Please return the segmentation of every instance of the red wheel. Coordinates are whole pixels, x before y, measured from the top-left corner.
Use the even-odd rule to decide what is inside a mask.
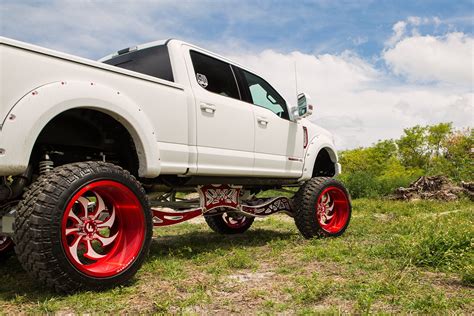
[[[0,262],[7,259],[13,252],[13,250],[14,244],[12,239],[6,236],[0,236]]]
[[[294,197],[295,208],[294,219],[299,230],[304,237],[309,238],[320,236],[324,236],[328,237],[341,235],[348,227],[351,215],[351,204],[349,194],[342,183],[334,179],[325,177],[317,177],[309,180],[303,185]]]
[[[316,206],[316,216],[322,229],[331,234],[337,234],[345,227],[348,220],[350,212],[349,205],[349,200],[345,192],[339,188],[334,186],[329,186],[319,196]]]
[[[230,228],[235,229],[239,229],[246,226],[250,218],[245,216],[241,214],[233,213],[222,213],[222,218],[225,224]]]
[[[242,233],[249,229],[253,222],[255,217],[249,217],[239,213],[235,212],[226,212],[221,215],[205,216],[205,219],[209,227],[216,232],[222,234],[237,234]]]
[[[143,263],[148,252],[152,234],[152,219],[147,197],[140,183],[125,170],[109,163],[99,162],[85,162],[65,165],[56,168],[45,176],[41,181],[32,185],[19,205],[15,223],[16,229],[14,239],[18,260],[35,279],[61,292],[72,292],[80,289],[91,290],[98,290],[124,284],[131,279]]]
[[[131,264],[138,254],[144,241],[145,221],[141,204],[131,190],[122,184],[115,181],[103,180],[88,184],[75,194],[67,206],[63,216],[62,225],[62,244],[68,258],[77,269],[85,274],[97,277],[109,277],[117,274]]]
[[[0,254],[4,253],[12,249],[13,247],[13,243],[12,239],[6,236],[0,236]]]

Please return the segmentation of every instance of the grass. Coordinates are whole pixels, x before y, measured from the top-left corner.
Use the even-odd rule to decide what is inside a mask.
[[[283,215],[276,215],[263,220],[257,220],[249,231],[240,236],[223,236],[215,234],[203,223],[185,223],[156,230],[149,257],[134,279],[127,285],[103,292],[83,292],[70,295],[62,295],[46,290],[27,276],[14,257],[0,265],[0,314],[37,313],[86,313],[229,314],[299,314],[377,313],[474,314],[473,252],[474,232],[474,207],[471,201],[445,202],[399,202],[379,200],[360,199],[353,202],[353,215],[350,226],[344,235],[338,238],[305,240],[298,233],[292,219]]]

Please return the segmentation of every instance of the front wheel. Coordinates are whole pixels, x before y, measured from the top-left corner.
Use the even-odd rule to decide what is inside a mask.
[[[33,184],[18,207],[18,214],[16,218],[15,247],[19,261],[34,278],[59,291],[69,292],[81,289],[95,290],[123,284],[133,276],[142,264],[149,248],[152,232],[152,221],[148,201],[144,191],[138,181],[126,171],[119,167],[108,163],[98,162],[86,162],[66,165],[56,168],[43,178],[40,185]]]
[[[295,204],[295,213],[294,217],[297,228],[305,238],[338,236],[344,233],[349,224],[352,208],[349,193],[341,182],[331,178],[323,177],[317,177],[309,180],[301,187],[295,196],[294,200]]]

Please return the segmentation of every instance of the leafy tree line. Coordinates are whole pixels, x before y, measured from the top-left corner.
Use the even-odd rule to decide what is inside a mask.
[[[343,172],[338,178],[346,184],[354,198],[361,197],[372,197],[386,195],[392,193],[396,188],[407,185],[422,175],[444,175],[456,181],[474,181],[474,130],[470,128],[459,130],[454,129],[451,123],[441,123],[436,125],[421,126],[419,125],[405,129],[403,134],[399,139],[379,141],[370,147],[347,150],[340,153],[340,160],[343,167]]]

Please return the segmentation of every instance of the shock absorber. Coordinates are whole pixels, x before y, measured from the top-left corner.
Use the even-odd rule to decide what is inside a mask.
[[[53,170],[54,166],[54,162],[51,160],[49,155],[47,154],[45,154],[43,160],[39,162],[39,170],[41,175],[45,174]]]

